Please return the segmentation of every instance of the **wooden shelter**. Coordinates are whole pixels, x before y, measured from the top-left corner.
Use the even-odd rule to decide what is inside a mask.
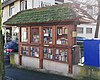
[[[68,65],[68,70],[67,68],[63,71],[67,71],[67,69],[69,73],[72,73],[72,67],[73,63],[72,52],[73,45],[77,44],[76,43],[76,25],[80,23],[82,23],[85,21],[81,21],[80,22],[79,17],[74,10],[69,7],[65,4],[61,5],[51,6],[50,7],[42,8],[33,9],[22,11],[18,13],[4,23],[5,25],[18,26],[19,28],[19,43],[18,41],[19,47],[19,53],[18,51],[19,57],[19,63],[20,65],[24,64],[22,60],[25,60],[21,57],[25,56],[29,58],[37,59],[38,60],[39,68],[41,68],[41,69],[46,67],[47,70],[49,68],[45,66],[45,64],[50,62],[51,63],[55,62],[55,66],[56,64],[60,63],[66,65]],[[51,66],[51,67],[54,66],[52,63]],[[61,65],[57,66],[60,67]],[[34,63],[33,66],[35,63],[34,61]]]

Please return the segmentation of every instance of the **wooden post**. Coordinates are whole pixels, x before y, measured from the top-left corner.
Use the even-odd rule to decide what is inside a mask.
[[[73,40],[75,38],[72,38],[73,25],[68,25],[68,48],[69,46],[68,51],[68,60],[69,68],[68,72],[72,74],[73,70],[72,57],[72,52]]]
[[[32,36],[31,33],[31,27],[29,25],[28,30],[28,56],[30,56],[30,49],[31,37]]]
[[[39,68],[42,69],[43,69],[43,27],[41,26],[40,25],[39,30],[40,41],[39,44],[40,44],[39,51]]]
[[[72,51],[70,47],[68,50],[68,61],[69,67],[68,65],[69,68],[68,73],[72,74],[73,73],[73,69],[72,60]]]
[[[39,50],[40,50],[39,53],[40,54],[39,57],[39,68],[42,69],[43,69],[43,47],[40,47]]]
[[[52,26],[52,41],[53,47],[56,43],[56,26]]]
[[[21,41],[21,27],[19,27],[18,40],[19,38],[18,43],[18,47],[19,47],[18,51],[19,59],[18,57],[19,61],[19,65],[22,65],[22,61],[21,48],[21,43],[20,45]]]

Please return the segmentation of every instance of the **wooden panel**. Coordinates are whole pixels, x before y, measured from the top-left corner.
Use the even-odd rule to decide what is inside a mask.
[[[32,28],[28,27],[28,44],[30,44],[31,40],[30,41],[31,37],[31,29]]]
[[[69,73],[72,73],[73,68],[72,59],[72,47],[74,44],[74,38],[72,36],[72,31],[73,31],[75,26],[71,25],[68,25],[68,47],[69,45],[68,54],[68,59],[69,69]]]
[[[28,56],[30,56],[30,49],[31,37],[31,29],[32,28],[28,27]]]
[[[42,47],[43,45],[43,27],[41,25],[39,28],[39,33],[40,39],[39,43]]]
[[[53,47],[56,43],[56,26],[52,26],[52,41]]]
[[[39,50],[39,68],[42,69],[43,69],[43,47],[40,47]]]
[[[21,44],[20,46],[21,40],[21,35],[20,37],[21,33],[21,28],[19,26],[19,29],[18,40],[19,38],[18,42],[19,46],[18,44],[18,48],[19,60],[19,65],[23,64],[22,63],[22,59],[21,52]]]

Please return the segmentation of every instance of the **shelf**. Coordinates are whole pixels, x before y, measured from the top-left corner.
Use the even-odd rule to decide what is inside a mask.
[[[57,35],[56,44],[65,45],[69,44],[68,43],[67,40],[68,42],[67,35],[68,31],[67,30],[65,27],[57,27]]]
[[[65,49],[66,50],[62,49],[56,49],[55,59],[59,61],[67,62],[67,50]]]
[[[23,56],[24,55],[28,55],[28,46],[22,46],[21,51]]]
[[[43,29],[43,37],[44,35],[43,43],[46,44],[52,44],[52,28],[50,27],[47,28],[47,27]]]
[[[44,58],[49,59],[53,59],[52,49],[50,48],[44,48],[43,50]]]
[[[39,48],[37,47],[32,47],[31,45],[30,50],[30,56],[39,57]]]

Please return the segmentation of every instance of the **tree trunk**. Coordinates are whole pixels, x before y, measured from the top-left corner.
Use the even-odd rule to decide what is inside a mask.
[[[4,80],[4,60],[3,47],[3,38],[2,34],[1,23],[2,19],[1,18],[2,14],[1,9],[1,0],[0,1],[0,80]]]
[[[99,30],[100,18],[100,13],[97,18],[97,21],[95,34],[95,38],[98,38]]]
[[[96,25],[95,36],[93,37],[98,38],[99,32],[100,20],[100,0],[97,0],[98,4],[98,12],[97,23]]]

